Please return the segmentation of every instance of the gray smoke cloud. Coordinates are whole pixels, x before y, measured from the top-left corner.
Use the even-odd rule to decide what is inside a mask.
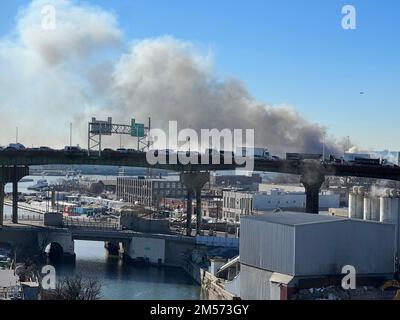
[[[86,146],[87,124],[91,117],[104,118],[111,116],[117,121],[129,124],[132,117],[144,122],[151,116],[154,127],[167,129],[169,120],[177,120],[180,128],[207,129],[255,129],[256,145],[265,146],[278,153],[289,152],[322,152],[323,127],[304,118],[292,107],[267,105],[257,101],[240,81],[233,79],[220,79],[213,70],[212,59],[209,53],[203,53],[190,43],[167,36],[139,41],[131,45],[125,40],[115,17],[101,8],[66,0],[36,0],[18,14],[16,31],[0,41],[0,82],[1,114],[0,143],[4,144],[14,139],[15,125],[20,127],[21,142],[27,145],[35,144],[61,146],[69,141],[69,122],[73,121],[75,130],[74,142]],[[49,31],[41,29],[40,20],[42,6],[53,3],[57,11],[57,29]],[[342,143],[327,139],[327,153],[342,153],[343,149]],[[110,139],[108,143],[116,147],[116,139]],[[125,138],[126,145],[135,143]]]

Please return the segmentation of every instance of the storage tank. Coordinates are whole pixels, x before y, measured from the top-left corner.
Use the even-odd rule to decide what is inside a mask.
[[[377,196],[373,196],[370,198],[371,206],[371,220],[376,221],[380,221],[380,198],[376,197]]]
[[[354,190],[351,190],[349,194],[349,213],[348,217],[351,219],[355,219],[356,217],[356,193],[355,195]]]
[[[392,189],[390,193],[391,197],[391,201],[390,205],[389,212],[388,222],[394,224],[395,226],[395,249],[396,255],[398,258],[400,254],[399,251],[400,247],[399,238],[399,213],[400,203],[399,194],[398,190],[394,189]]]
[[[364,204],[364,196],[365,190],[363,187],[359,187],[357,188],[356,203],[356,219],[363,219],[364,213],[364,208],[363,210]]]
[[[380,222],[388,222],[389,218],[389,211],[391,203],[390,200],[390,190],[388,189],[386,189],[380,199]]]
[[[364,197],[364,208],[363,219],[366,220],[371,220],[372,216],[371,218],[371,199],[368,193]]]

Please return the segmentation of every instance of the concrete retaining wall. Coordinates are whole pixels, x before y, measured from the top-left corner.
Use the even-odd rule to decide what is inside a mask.
[[[219,279],[210,273],[204,270],[201,270],[201,287],[202,291],[203,299],[212,300],[233,300],[237,299],[234,294],[229,292],[224,289],[224,281],[221,279]]]

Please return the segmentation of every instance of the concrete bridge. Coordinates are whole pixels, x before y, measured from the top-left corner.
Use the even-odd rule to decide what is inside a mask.
[[[74,244],[75,240],[99,241],[105,243],[105,247],[112,255],[122,255],[126,260],[147,259],[150,264],[173,266],[181,267],[186,255],[191,253],[196,244],[196,238],[172,234],[158,234],[144,233],[127,230],[120,230],[117,225],[109,226],[100,224],[96,227],[87,227],[83,224],[78,224],[74,226],[68,225],[63,225],[59,227],[45,226],[41,219],[29,221],[22,221],[18,224],[15,224],[10,221],[5,221],[4,225],[0,228],[0,243],[8,243],[23,250],[30,250],[27,252],[43,252],[47,251],[49,254],[67,261],[75,259]]]

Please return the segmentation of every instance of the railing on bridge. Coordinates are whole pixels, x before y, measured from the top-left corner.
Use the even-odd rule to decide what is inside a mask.
[[[97,230],[121,230],[121,226],[120,226],[119,222],[115,222],[115,220],[110,219],[104,220],[93,218],[87,218],[83,219],[71,217],[64,217],[63,220],[63,227],[68,228],[77,228]]]
[[[19,214],[18,217],[18,221],[21,222],[43,222],[44,220],[44,216],[39,214],[35,214],[34,213],[30,214]],[[12,220],[12,216],[10,215],[5,215],[4,217],[4,221],[10,221]]]

